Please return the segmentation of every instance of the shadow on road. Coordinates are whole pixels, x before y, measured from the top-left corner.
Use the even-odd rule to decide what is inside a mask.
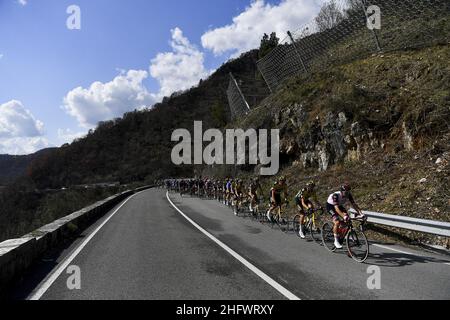
[[[426,257],[422,256],[391,252],[388,253],[384,252],[379,253],[371,253],[367,262],[369,264],[376,265],[382,267],[401,267],[408,266],[420,263],[420,264],[431,263],[450,263],[450,261],[431,257]]]

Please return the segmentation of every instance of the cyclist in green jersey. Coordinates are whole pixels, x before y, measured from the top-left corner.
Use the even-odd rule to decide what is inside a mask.
[[[280,209],[282,204],[282,199],[281,195],[283,194],[284,198],[284,202],[286,202],[287,204],[288,193],[286,181],[286,178],[283,176],[275,183],[270,192],[270,199],[271,205],[269,210],[267,213],[267,217],[269,221],[272,221],[272,211],[276,209]]]
[[[311,181],[306,185],[306,187],[299,191],[295,197],[295,201],[300,214],[300,218],[299,225],[300,223],[299,231],[299,235],[303,240],[305,237],[303,230],[303,226],[306,214],[308,214],[312,208],[314,210],[314,204],[318,204],[317,195],[315,188],[315,182]]]
[[[259,201],[258,196],[258,190],[261,195],[262,193],[262,188],[258,178],[255,178],[250,182],[248,190],[248,194],[250,201],[249,208],[252,213],[254,213],[254,208],[258,205]]]

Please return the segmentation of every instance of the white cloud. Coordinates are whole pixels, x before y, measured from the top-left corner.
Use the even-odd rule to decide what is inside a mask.
[[[121,116],[126,112],[152,105],[155,101],[155,96],[148,92],[142,82],[148,77],[148,72],[141,70],[130,70],[126,73],[122,73],[111,81],[106,83],[99,82],[95,82],[87,89],[80,87],[74,89],[68,93],[64,99],[63,108],[72,116],[76,118],[81,126],[88,128],[93,127],[100,121],[108,120]]]
[[[170,43],[172,48],[172,52],[160,53],[151,61],[150,72],[151,76],[160,82],[160,92],[157,94],[158,98],[169,96],[174,92],[188,89],[199,82],[200,79],[205,78],[211,73],[207,71],[204,65],[204,54],[200,51],[184,36],[181,29],[176,28],[171,31],[172,35],[172,39]]]
[[[272,5],[262,0],[256,0],[240,14],[233,18],[232,24],[211,30],[205,33],[201,38],[203,47],[206,49],[212,50],[215,55],[220,55],[229,52],[234,56],[252,49],[259,47],[261,39],[264,33],[276,32],[279,38],[284,39],[288,30],[294,31],[312,20],[320,10],[323,0],[283,0],[277,5]]]
[[[1,59],[5,56],[3,54],[0,54],[0,59]]]
[[[157,80],[160,86],[159,92],[151,93],[145,88],[143,81],[149,76],[148,72],[141,70],[133,70],[125,71],[119,68],[120,75],[108,83],[96,82],[92,83],[88,89],[78,87],[69,92],[64,99],[63,107],[69,115],[75,117],[81,126],[87,128],[93,128],[98,122],[122,116],[126,112],[151,106],[155,103],[161,101],[164,96],[169,96],[175,92],[188,89],[197,84],[199,80],[206,77],[211,73],[204,67],[204,55],[185,37],[179,27],[171,30],[172,38],[170,44],[172,48],[172,52],[159,53],[151,62],[149,69],[151,76]]]
[[[35,119],[31,112],[25,108],[21,102],[16,100],[12,100],[8,102],[0,105],[0,138],[30,137],[42,136],[43,132],[43,123],[40,121]]]
[[[58,134],[58,138],[61,144],[70,143],[74,141],[76,139],[84,137],[88,133],[84,132],[74,132],[70,129],[69,128],[65,129],[58,129],[57,134]]]
[[[0,143],[0,154],[19,155],[24,155],[31,154],[43,149],[47,148],[51,146],[48,141],[45,137],[20,137],[16,138],[7,139],[3,140],[3,138]]]
[[[49,146],[47,139],[43,137],[44,133],[44,124],[40,121],[35,119],[31,112],[25,108],[21,102],[16,100],[12,100],[0,105],[0,153],[15,154],[28,154]]]
[[[17,2],[23,6],[27,5],[27,0],[17,0]]]

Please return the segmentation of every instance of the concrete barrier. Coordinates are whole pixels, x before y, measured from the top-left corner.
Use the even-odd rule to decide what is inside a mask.
[[[152,188],[154,186],[147,186],[132,190],[123,192],[96,203],[55,221],[36,230],[20,238],[8,240],[0,243],[0,298],[11,284],[18,280],[33,263],[46,252],[54,248],[74,236],[80,233],[101,217],[107,213],[117,205],[130,196],[136,193]]]

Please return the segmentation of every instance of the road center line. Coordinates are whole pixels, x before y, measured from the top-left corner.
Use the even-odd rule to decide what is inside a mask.
[[[64,260],[57,269],[53,271],[50,275],[46,277],[36,289],[28,296],[26,300],[39,300],[51,286],[58,278],[61,274],[70,264],[90,241],[111,218],[131,199],[135,196],[148,190],[145,190],[132,195],[122,202],[122,204],[108,216],[108,218],[91,233],[75,250],[71,253],[69,257]]]
[[[240,255],[225,244],[216,238],[211,234],[196,223],[180,210],[172,201],[169,196],[169,192],[167,192],[166,196],[170,204],[189,222],[196,228],[235,258],[276,290],[288,299],[291,300],[301,300],[301,299],[285,288],[269,276],[248,261]]]

